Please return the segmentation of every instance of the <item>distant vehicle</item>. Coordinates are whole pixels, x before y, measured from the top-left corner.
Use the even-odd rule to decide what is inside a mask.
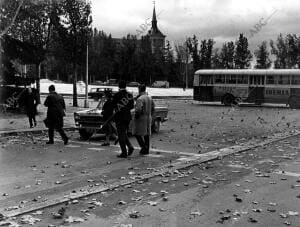
[[[86,110],[79,111],[74,113],[74,118],[75,124],[78,130],[80,135],[83,140],[87,140],[94,134],[100,133],[104,133],[100,130],[104,122],[102,114],[101,115],[103,105],[103,101],[101,99],[97,107],[97,108]],[[168,120],[167,116],[168,114],[168,107],[166,106],[157,106],[156,105],[154,114],[152,117],[152,123],[151,130],[157,134],[160,130],[160,126],[161,122],[164,122]],[[132,128],[132,124],[133,122],[131,120],[129,127],[129,132],[131,132]],[[134,118],[135,114],[135,109],[131,110],[132,117]]]
[[[109,90],[113,93],[112,89],[110,88],[91,88],[89,93],[88,91],[88,95],[89,97],[95,99],[93,100],[98,100],[102,98],[104,96],[104,92],[107,90]]]
[[[300,108],[300,69],[276,69],[272,70],[258,69],[253,70],[247,69],[239,70],[241,69],[228,69],[226,70],[199,70],[195,72],[194,79],[194,100],[203,101],[220,101],[225,105],[237,104],[241,102],[255,103],[259,105],[263,103],[280,103],[289,105],[292,108]]]
[[[104,82],[100,81],[95,81],[94,84],[99,85],[104,85]]]
[[[40,83],[53,83],[55,82],[48,79],[40,79]]]
[[[167,81],[155,81],[152,85],[152,87],[161,88],[169,88],[169,82]]]
[[[53,80],[54,83],[65,83],[61,80]]]
[[[83,81],[77,81],[77,85],[84,86],[85,86],[85,82]]]
[[[107,80],[107,81],[102,84],[104,85],[113,86],[117,86],[118,85],[117,80],[118,79],[111,79]]]
[[[126,85],[129,87],[138,87],[140,84],[141,83],[135,82],[130,82]]]

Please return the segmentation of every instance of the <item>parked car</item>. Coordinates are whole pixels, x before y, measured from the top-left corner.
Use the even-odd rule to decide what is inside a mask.
[[[94,99],[97,100],[101,99],[104,95],[104,92],[107,90],[111,90],[109,91],[113,92],[111,88],[91,88],[89,92],[88,91],[88,95],[89,97]]]
[[[84,110],[80,111],[74,113],[74,116],[75,124],[77,128],[82,139],[86,140],[90,138],[93,134],[102,134],[104,133],[100,130],[104,122],[103,117],[101,113],[102,111],[103,101],[101,100],[96,108],[88,110]],[[156,105],[154,114],[152,117],[152,131],[158,133],[160,129],[160,123],[168,120],[167,116],[168,114],[168,107],[164,106],[157,106]],[[132,127],[132,120],[130,123],[129,129],[129,133],[131,133]],[[133,118],[135,116],[135,112],[134,108],[131,112]]]
[[[61,80],[53,80],[54,83],[65,83]]]
[[[135,82],[130,82],[126,85],[129,87],[138,87],[140,84],[141,83]]]
[[[169,82],[167,81],[155,81],[152,85],[152,87],[163,88],[169,88]]]
[[[85,86],[85,82],[83,81],[77,81],[77,85],[84,86]]]
[[[94,84],[99,85],[104,85],[104,82],[100,81],[95,81]]]

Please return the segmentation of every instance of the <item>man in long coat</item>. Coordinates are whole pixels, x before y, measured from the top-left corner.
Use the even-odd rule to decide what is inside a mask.
[[[63,118],[65,115],[65,110],[66,108],[65,103],[63,97],[55,92],[55,86],[50,84],[49,89],[49,94],[46,99],[44,103],[45,106],[48,107],[47,113],[47,117],[45,120],[46,127],[48,127],[49,141],[45,144],[53,144],[54,142],[54,129],[58,131],[61,136],[63,140],[65,145],[68,144],[68,138],[65,133],[63,129]]]
[[[155,107],[154,103],[152,99],[146,92],[146,86],[144,85],[140,85],[139,88],[139,95],[136,102],[135,111],[135,118],[133,124],[133,134],[136,138],[138,143],[141,148],[140,153],[141,155],[145,155],[149,154],[151,129],[152,116],[154,112]]]

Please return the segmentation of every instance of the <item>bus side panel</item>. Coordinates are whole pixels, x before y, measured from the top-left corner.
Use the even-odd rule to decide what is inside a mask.
[[[268,103],[282,103],[287,104],[288,102],[289,96],[290,98],[290,93],[292,93],[292,89],[291,88],[291,92],[289,88],[267,87],[265,90],[265,102]]]
[[[249,87],[249,91],[247,100],[245,101],[250,102],[257,103],[261,103],[265,102],[265,88],[263,87]]]
[[[300,88],[291,88],[290,93],[290,95],[293,95],[300,96]]]
[[[214,101],[213,94],[213,87],[211,86],[195,86],[193,90],[194,94],[193,93],[194,100],[201,101]]]

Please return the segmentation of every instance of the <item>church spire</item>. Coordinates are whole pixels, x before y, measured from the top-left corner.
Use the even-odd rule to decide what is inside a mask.
[[[157,25],[156,13],[155,8],[155,0],[154,3],[153,13],[152,20],[152,28],[155,30],[159,29],[157,27]]]

